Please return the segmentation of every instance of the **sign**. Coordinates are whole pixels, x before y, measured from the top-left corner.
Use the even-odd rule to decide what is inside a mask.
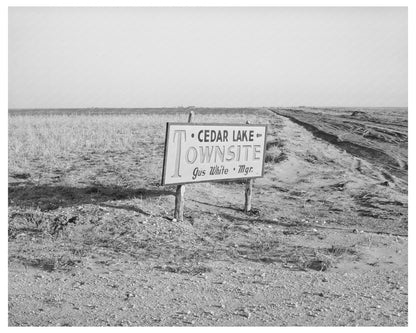
[[[211,181],[262,177],[264,172],[264,166],[266,135],[266,125],[236,124],[173,123],[167,123],[162,181],[162,185],[173,185]]]

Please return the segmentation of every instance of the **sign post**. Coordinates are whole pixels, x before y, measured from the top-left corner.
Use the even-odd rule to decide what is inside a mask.
[[[250,212],[251,211],[251,207],[252,191],[254,179],[253,178],[249,178],[246,183],[245,196],[245,206],[244,211],[246,214]],[[248,124],[251,122],[247,121],[246,124]]]
[[[183,221],[184,201],[185,189],[185,185],[178,185],[176,189],[175,204],[174,218],[179,221]],[[191,111],[188,118],[188,123],[191,123],[193,119],[194,113],[195,112]]]
[[[248,124],[198,123],[192,123],[193,113],[191,113],[187,123],[167,123],[162,180],[162,185],[177,185],[174,218],[183,221],[184,196],[185,190],[184,184],[191,183],[246,179],[245,205],[244,210],[248,213],[251,209],[253,179],[263,177],[264,173],[265,149],[267,125]]]

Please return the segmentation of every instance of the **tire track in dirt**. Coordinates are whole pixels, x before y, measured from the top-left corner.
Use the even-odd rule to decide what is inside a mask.
[[[289,119],[295,123],[303,127],[313,134],[316,137],[326,141],[344,150],[354,156],[360,158],[362,158],[378,166],[382,166],[382,168],[403,180],[407,181],[407,163],[405,163],[400,159],[389,154],[379,149],[372,147],[362,145],[356,142],[342,140],[340,135],[332,134],[308,122],[300,120],[300,118],[293,115],[289,114],[290,110],[269,109],[269,111]],[[387,173],[385,171],[383,174],[387,179],[389,181],[394,181],[392,177]]]
[[[274,156],[270,163],[266,164],[266,178],[256,180],[256,184],[265,192],[268,206],[264,207],[271,215],[276,214],[275,205],[279,205],[279,217],[289,217],[306,218],[311,220],[318,219],[324,215],[335,223],[354,229],[358,227],[363,230],[376,233],[383,232],[401,235],[407,235],[407,194],[400,187],[393,184],[386,186],[385,181],[373,164],[364,160],[360,160],[357,168],[357,158],[347,152],[323,139],[317,138],[302,126],[286,117],[274,114],[274,118],[283,126],[270,126],[270,142],[274,142],[278,137],[280,144],[280,152],[286,157],[278,162],[272,162],[279,159],[279,155]]]

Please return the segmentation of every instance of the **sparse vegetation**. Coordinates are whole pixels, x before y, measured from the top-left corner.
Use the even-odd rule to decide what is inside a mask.
[[[166,121],[186,121],[188,109],[177,112],[129,114],[74,114],[44,113],[9,116],[9,291],[12,325],[26,321],[32,326],[49,320],[56,324],[52,308],[58,306],[68,306],[65,323],[78,324],[118,323],[113,314],[130,317],[139,325],[180,325],[183,311],[189,320],[188,308],[192,307],[199,325],[232,324],[277,325],[284,323],[338,325],[340,317],[348,324],[373,324],[404,325],[407,321],[402,317],[379,317],[371,322],[357,316],[350,322],[351,312],[339,306],[338,296],[342,293],[354,304],[373,313],[363,295],[379,295],[381,288],[386,291],[407,284],[407,258],[397,253],[407,253],[407,195],[402,181],[385,186],[370,161],[363,159],[359,169],[351,167],[355,157],[321,140],[289,120],[266,110],[249,109],[246,113],[196,110],[195,122],[269,123],[264,177],[254,183],[253,215],[243,213],[244,186],[242,181],[207,183],[186,186],[185,222],[173,222],[174,186],[160,187]],[[390,313],[407,312],[406,294],[395,294]],[[320,318],[306,315],[311,307],[333,307],[333,311]],[[297,304],[302,318],[289,319],[294,307],[285,305],[288,299]],[[386,275],[395,279],[395,284],[386,286]],[[247,303],[253,313],[238,310]],[[404,241],[393,240],[391,234],[402,236]],[[339,283],[348,272],[348,283]],[[265,309],[274,309],[269,317]],[[79,309],[86,309],[80,318]],[[158,314],[160,321],[151,319]],[[259,305],[265,308],[256,313]],[[272,304],[280,304],[277,311]]]

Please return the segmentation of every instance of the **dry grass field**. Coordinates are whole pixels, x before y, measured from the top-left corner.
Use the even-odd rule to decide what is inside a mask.
[[[16,326],[329,326],[404,326],[408,324],[407,223],[407,109],[377,110],[334,109],[320,110],[301,108],[295,110],[277,109],[195,109],[194,122],[212,122],[268,124],[265,177],[255,180],[253,192],[253,211],[248,215],[244,214],[244,183],[237,181],[186,185],[185,222],[172,222],[175,186],[160,186],[166,122],[187,121],[187,110],[125,110],[19,111],[9,112],[9,222],[9,326]]]

